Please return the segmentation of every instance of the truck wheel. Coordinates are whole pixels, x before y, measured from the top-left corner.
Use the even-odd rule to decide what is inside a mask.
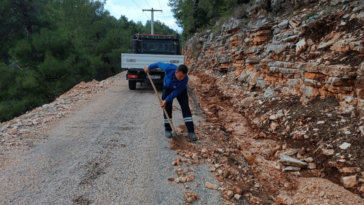
[[[135,90],[136,88],[136,81],[133,81],[129,80],[128,83],[130,91],[131,90]]]

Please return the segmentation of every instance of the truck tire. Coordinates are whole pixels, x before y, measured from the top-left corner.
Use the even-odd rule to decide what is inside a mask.
[[[135,90],[136,88],[136,81],[133,81],[129,80],[128,83],[130,91],[131,90]]]

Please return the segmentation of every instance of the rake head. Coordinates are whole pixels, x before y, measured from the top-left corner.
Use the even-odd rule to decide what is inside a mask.
[[[172,131],[172,139],[176,142],[178,143],[176,144],[184,145],[188,144],[188,143],[184,136],[182,136],[184,135],[175,131]]]

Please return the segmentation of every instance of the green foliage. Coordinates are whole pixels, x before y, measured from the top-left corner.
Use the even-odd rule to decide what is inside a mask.
[[[219,19],[220,20],[215,23],[217,24],[214,24],[211,28],[211,32],[217,35],[219,35],[222,29],[222,25],[227,22],[228,22],[229,18],[227,17],[223,17]]]
[[[189,38],[196,32],[209,29],[218,22],[221,17],[226,17],[231,16],[234,11],[238,5],[245,3],[249,3],[249,0],[200,0],[197,7],[193,6],[195,1],[191,0],[169,0],[169,6],[173,9],[171,9],[174,14],[174,16],[177,21],[177,25],[183,28],[182,36],[184,41]]]
[[[248,10],[249,6],[246,4],[242,4],[244,5],[241,5],[237,7],[236,8],[234,12],[234,17],[238,19],[242,19],[248,17]]]
[[[24,0],[20,1],[8,0],[1,0],[0,5],[0,36],[0,84],[0,122],[5,121],[43,104],[48,103],[82,81],[101,80],[121,72],[120,63],[120,54],[130,52],[132,35],[136,33],[150,33],[151,25],[149,21],[144,25],[140,22],[135,23],[123,16],[116,20],[108,11],[104,10],[104,1],[84,0],[66,0],[58,1],[46,0],[42,1]],[[153,25],[156,34],[175,34],[177,33],[162,23],[158,21]]]
[[[305,19],[306,20],[316,15],[317,15],[317,11],[313,11],[311,12],[303,18]]]
[[[331,14],[339,10],[340,9],[342,8],[339,6],[331,6],[326,8],[325,9],[323,15],[326,15]]]

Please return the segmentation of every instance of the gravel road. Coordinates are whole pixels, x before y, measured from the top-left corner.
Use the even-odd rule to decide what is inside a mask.
[[[195,179],[188,183],[190,189],[186,190],[183,185],[168,181],[168,177],[177,177],[171,162],[179,156],[169,149],[169,142],[164,136],[162,112],[158,105],[157,99],[150,85],[140,86],[134,91],[128,90],[127,81],[121,78],[115,84],[115,85],[104,91],[97,94],[76,112],[66,117],[42,136],[37,136],[35,145],[24,149],[0,150],[0,193],[0,204],[128,204],[183,204],[185,192],[190,190],[198,194],[200,198],[195,204],[221,204],[219,191],[207,189],[204,185],[206,181],[218,184],[215,178],[208,171],[208,165],[192,166],[195,170]],[[175,126],[183,123],[180,111],[175,109],[173,119]],[[199,187],[195,187],[195,183],[199,183]],[[195,121],[200,117],[194,116]],[[178,105],[177,100],[174,105]]]

